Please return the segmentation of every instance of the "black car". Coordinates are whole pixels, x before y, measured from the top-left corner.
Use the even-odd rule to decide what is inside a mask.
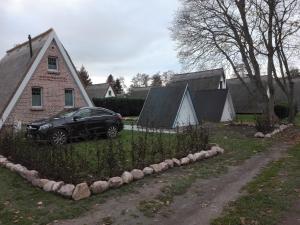
[[[107,137],[112,138],[116,137],[117,135],[123,128],[122,118],[120,114],[114,112],[107,109],[95,107],[84,107],[62,112],[50,118],[37,121],[31,123],[27,125],[27,136],[36,140],[45,141],[49,141],[53,144],[58,145],[64,144],[73,139],[82,138],[89,138],[105,134]]]

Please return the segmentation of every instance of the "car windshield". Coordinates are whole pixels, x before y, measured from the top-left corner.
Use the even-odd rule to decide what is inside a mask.
[[[74,115],[78,110],[79,109],[73,109],[69,110],[65,110],[59,113],[52,117],[53,118],[61,118],[70,117]]]

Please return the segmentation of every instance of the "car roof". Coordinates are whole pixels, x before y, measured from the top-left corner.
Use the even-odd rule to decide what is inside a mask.
[[[116,113],[113,111],[105,108],[99,107],[82,107],[78,109],[88,109],[101,110],[107,111],[112,113]]]

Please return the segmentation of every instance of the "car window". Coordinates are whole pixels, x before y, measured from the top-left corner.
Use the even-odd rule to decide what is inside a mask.
[[[81,110],[74,115],[77,116],[81,118],[84,118],[92,116],[91,115],[91,110],[89,109],[83,109]]]
[[[109,115],[113,115],[109,112],[104,110],[92,110],[92,116],[98,116]]]

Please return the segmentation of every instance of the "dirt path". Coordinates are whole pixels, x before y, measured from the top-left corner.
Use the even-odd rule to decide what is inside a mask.
[[[211,219],[218,217],[221,213],[224,206],[230,202],[236,199],[242,194],[240,190],[260,172],[262,168],[266,166],[269,162],[279,159],[293,143],[282,142],[273,147],[268,151],[258,154],[247,160],[241,165],[235,167],[231,167],[227,173],[217,178],[196,181],[187,192],[186,194],[175,197],[173,203],[153,218],[145,217],[136,207],[141,200],[150,199],[156,196],[164,185],[165,176],[172,176],[172,171],[166,173],[155,178],[156,183],[146,182],[146,184],[135,193],[125,195],[117,199],[109,199],[103,204],[96,207],[83,216],[72,220],[58,221],[52,224],[71,225],[83,225],[110,224],[131,225],[135,224],[152,225],[152,224],[167,225],[183,224],[188,225],[208,225]]]

